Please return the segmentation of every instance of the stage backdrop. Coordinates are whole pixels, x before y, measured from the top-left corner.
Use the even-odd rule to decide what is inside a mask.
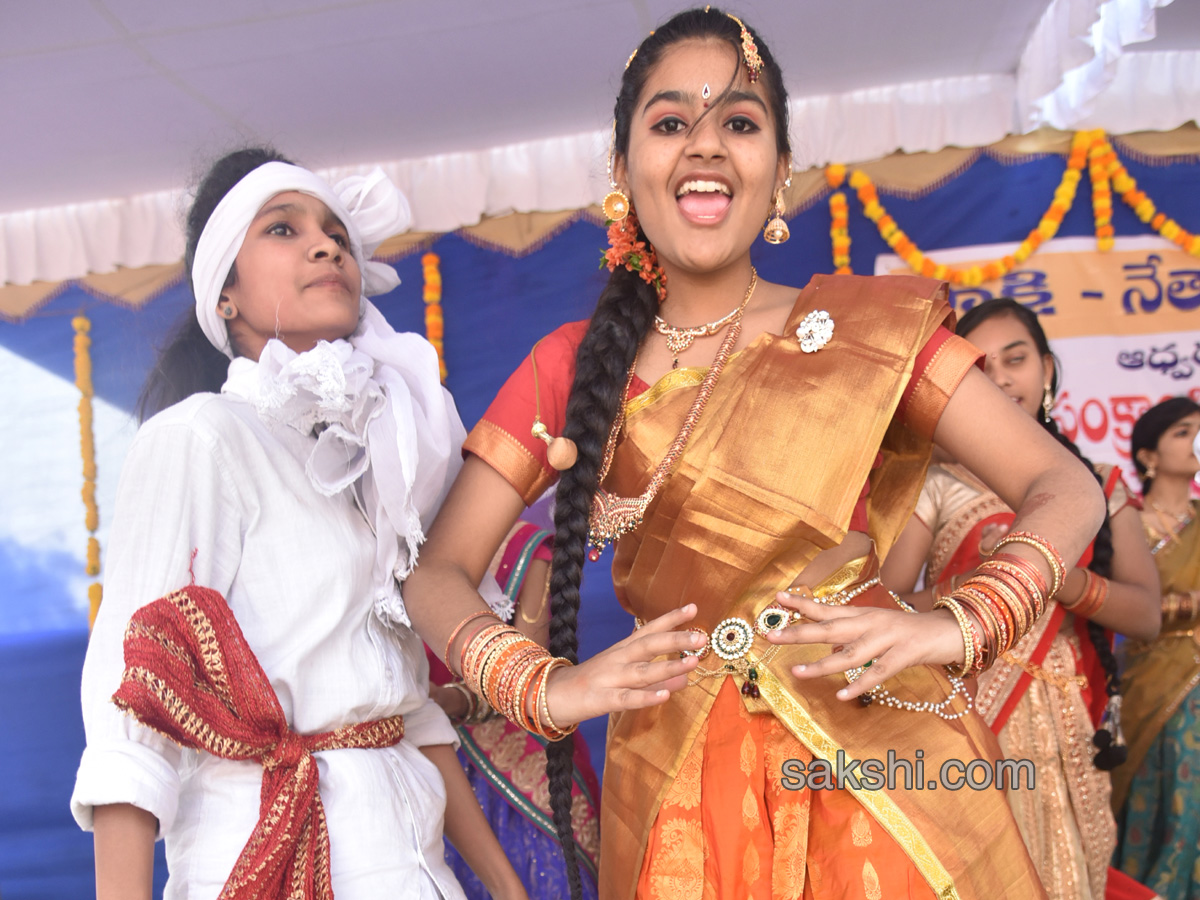
[[[159,342],[190,303],[188,288],[178,283],[137,307],[99,295],[95,286],[45,290],[21,321],[0,321],[0,434],[0,763],[8,785],[0,795],[0,894],[7,900],[88,896],[92,891],[91,837],[77,832],[66,805],[82,743],[77,683],[86,640],[85,528],[71,318],[83,309],[92,322],[101,561],[121,462],[135,428],[131,410]],[[1121,441],[1139,404],[1197,387],[1195,288],[1184,274],[1200,262],[1138,237],[1150,232],[1129,210],[1116,203],[1112,225],[1123,239],[1106,258],[1089,251],[1093,224],[1086,197],[1064,217],[1059,239],[1080,238],[1039,252],[991,292],[1011,291],[1043,313],[1067,377],[1059,413],[1098,459],[1121,461]],[[559,324],[586,316],[604,280],[597,268],[605,232],[597,223],[569,215],[531,247],[516,251],[456,234],[415,242],[394,263],[404,283],[379,304],[399,329],[423,330],[421,252],[430,247],[441,256],[448,384],[468,425],[475,423],[499,386],[538,337]],[[1036,225],[1063,173],[1062,155],[1014,157],[978,152],[930,189],[887,196],[889,212],[922,248],[966,248],[971,259],[995,256],[993,248],[1018,242]],[[816,190],[791,219],[792,241],[778,248],[758,243],[753,255],[763,278],[801,286],[815,273],[832,271],[828,191]],[[1190,159],[1150,164],[1127,160],[1140,186],[1187,228],[1200,229],[1200,163]],[[585,656],[627,634],[633,623],[614,603],[606,558],[586,569],[581,634]],[[851,196],[849,223],[853,269],[869,275],[889,249]],[[595,721],[584,729],[599,764],[605,723]],[[1089,274],[1071,280],[1059,270],[1073,259]],[[978,291],[956,296],[963,305],[984,296]]]
[[[1073,237],[1050,240],[1024,266],[1001,279],[973,288],[952,289],[954,307],[961,312],[993,297],[1010,296],[1037,311],[1061,365],[1061,382],[1054,414],[1062,430],[1090,459],[1117,464],[1131,473],[1129,442],[1132,425],[1149,407],[1172,395],[1187,394],[1200,401],[1200,260],[1157,236],[1118,237],[1111,251],[1097,254],[1093,238]],[[930,252],[939,261],[961,267],[979,264],[1012,252],[1013,245],[986,245]],[[888,254],[876,259],[877,274],[907,271],[898,257]]]

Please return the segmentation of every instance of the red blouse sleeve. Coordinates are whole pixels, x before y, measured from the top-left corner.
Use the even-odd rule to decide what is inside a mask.
[[[933,433],[949,399],[973,365],[981,365],[983,354],[966,340],[957,336],[943,326],[939,326],[915,358],[913,371],[903,392],[897,412],[898,419],[913,431],[926,438],[932,439]]]
[[[527,505],[532,504],[557,480],[558,474],[546,461],[547,444],[532,435],[531,430],[540,406],[540,418],[551,436],[561,435],[565,421],[566,407],[574,377],[575,356],[589,323],[585,320],[564,325],[541,340],[506,382],[482,418],[472,430],[463,446],[463,453],[473,453],[497,471],[517,490]],[[536,362],[536,383],[533,375]]]

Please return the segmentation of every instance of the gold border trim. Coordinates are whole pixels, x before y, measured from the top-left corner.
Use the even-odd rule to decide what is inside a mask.
[[[487,419],[481,419],[471,431],[464,442],[462,449],[477,456],[503,476],[521,496],[527,506],[532,505],[556,479],[557,473],[551,474],[533,454],[516,438],[500,426]]]
[[[940,900],[962,900],[949,873],[934,854],[929,845],[887,792],[858,790],[846,787],[900,845]],[[839,746],[812,718],[806,709],[787,693],[776,677],[765,667],[760,669],[758,682],[761,693],[778,719],[816,756],[829,760],[835,759]]]
[[[822,581],[813,591],[814,598],[821,599],[843,592],[858,583],[871,558],[869,554],[850,560]]]
[[[709,370],[705,367],[686,367],[669,371],[651,387],[626,402],[625,413],[627,418],[652,405],[668,393],[674,390],[699,386]]]

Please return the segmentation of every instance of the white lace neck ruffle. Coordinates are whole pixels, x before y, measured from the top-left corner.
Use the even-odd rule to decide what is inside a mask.
[[[346,340],[319,343],[311,350],[298,354],[276,339],[267,342],[257,362],[243,357],[232,360],[222,393],[252,404],[262,420],[272,427],[286,427],[318,436],[305,463],[305,472],[316,490],[327,497],[352,487],[377,539],[374,571],[375,609],[381,619],[411,626],[398,586],[416,565],[419,546],[461,464],[461,446],[466,434],[449,393],[441,386],[435,350],[419,335],[395,332],[374,306],[364,299],[364,315],[357,330]]]

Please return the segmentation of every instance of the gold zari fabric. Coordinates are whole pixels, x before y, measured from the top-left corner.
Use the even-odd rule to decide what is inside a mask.
[[[893,419],[916,354],[937,327],[951,318],[942,284],[913,277],[818,277],[801,293],[783,335],[762,335],[729,361],[687,449],[639,528],[620,540],[613,567],[618,598],[629,612],[646,621],[690,601],[700,608],[694,625],[708,631],[729,615],[752,621],[777,592],[790,586],[819,552],[843,541],[862,485],[870,475],[869,532],[881,554],[886,553],[913,510],[928,461],[930,442]],[[854,793],[864,808],[907,853],[937,896],[946,898],[1045,897],[1001,791],[864,791]],[[1002,755],[987,725],[973,713],[951,722],[930,714],[837,700],[834,693],[846,683],[841,676],[798,682],[789,674],[791,666],[827,655],[828,646],[785,646],[761,670],[762,699],[747,701],[752,711],[769,711],[816,756],[832,760],[839,748],[851,759],[913,758],[921,750],[927,779],[947,760],[1000,759]],[[662,706],[612,716],[602,801],[601,897],[631,898],[651,826],[665,794],[699,733],[726,676],[699,678]],[[685,382],[632,409],[605,488],[623,496],[638,495],[681,425],[696,389]],[[917,667],[888,681],[886,687],[901,701],[941,701],[952,690],[944,673],[935,667]],[[801,318],[814,309],[828,310],[836,325],[831,342],[816,353],[804,354],[793,334]],[[880,451],[883,465],[871,468]]]

